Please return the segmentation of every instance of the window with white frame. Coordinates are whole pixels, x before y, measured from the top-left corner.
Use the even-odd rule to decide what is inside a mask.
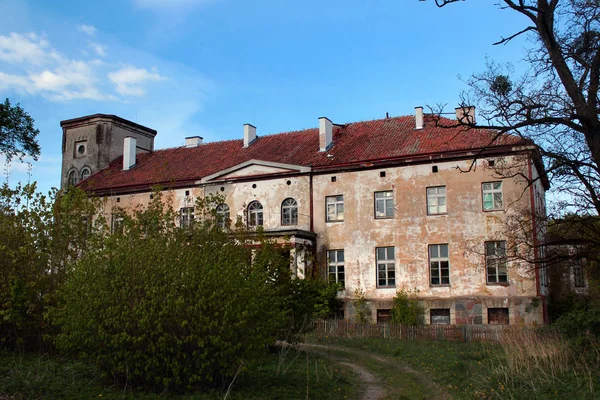
[[[113,213],[111,216],[111,233],[123,233],[123,215],[120,213]]]
[[[426,189],[427,197],[427,209],[428,215],[443,214],[447,212],[446,199],[446,186],[440,186],[438,187],[430,187]]]
[[[257,201],[254,201],[249,204],[247,211],[248,211],[248,226],[253,227],[262,226],[264,221],[263,218],[263,207],[261,203]]]
[[[344,220],[344,200],[343,195],[337,195],[333,196],[326,196],[326,222],[340,222]]]
[[[508,283],[506,250],[506,241],[491,241],[489,242],[485,242],[485,253],[487,277],[487,284],[504,284]]]
[[[451,321],[450,314],[450,309],[430,309],[430,324],[435,325],[439,324],[440,325],[449,325]]]
[[[483,211],[503,210],[503,201],[502,186],[502,182],[490,182],[482,184]]]
[[[298,205],[296,200],[292,198],[287,198],[282,202],[281,209],[281,225],[298,225]]]
[[[431,285],[449,285],[449,263],[448,244],[438,244],[434,245],[429,245],[430,275],[430,281]]]
[[[67,186],[70,187],[74,186],[78,183],[78,179],[77,172],[73,170],[69,172],[67,182]]]
[[[380,192],[375,192],[374,196],[375,208],[375,218],[379,219],[390,218],[394,218],[394,206],[393,191],[384,191]]]
[[[192,226],[194,219],[194,207],[185,207],[180,209],[180,228],[189,228]]]
[[[84,167],[81,172],[81,179],[82,181],[88,178],[91,174],[91,172],[90,168],[86,167]]]
[[[216,210],[217,225],[223,229],[224,229],[229,226],[230,220],[230,209],[228,205],[224,203],[220,203],[222,204],[217,205]]]
[[[584,274],[583,268],[579,260],[573,265],[573,280],[574,286],[579,288],[584,287],[585,287],[585,283]]]
[[[377,278],[377,287],[395,287],[396,283],[395,278],[395,247],[380,247],[376,249]]]
[[[344,256],[344,250],[329,250],[327,252],[328,278],[329,282],[333,282],[340,283],[343,288],[345,285],[345,279]]]

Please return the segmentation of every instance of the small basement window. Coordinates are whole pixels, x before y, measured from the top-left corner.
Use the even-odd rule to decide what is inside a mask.
[[[495,325],[509,325],[509,308],[488,308],[488,324]]]
[[[431,309],[430,312],[430,323],[433,325],[439,324],[442,325],[449,325],[450,323],[450,309]]]
[[[386,177],[386,171],[380,171],[380,177]]]
[[[392,314],[391,309],[381,309],[377,310],[377,323],[382,323],[391,322],[392,318]]]

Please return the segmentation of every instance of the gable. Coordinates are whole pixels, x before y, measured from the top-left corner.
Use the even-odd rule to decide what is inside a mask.
[[[210,175],[201,180],[202,183],[223,180],[240,178],[254,176],[274,175],[290,173],[306,173],[311,171],[310,167],[301,166],[289,164],[277,163],[259,160],[250,160],[245,162]]]

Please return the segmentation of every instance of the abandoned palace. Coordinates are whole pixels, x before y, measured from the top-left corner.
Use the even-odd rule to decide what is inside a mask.
[[[548,188],[535,145],[519,137],[482,129],[469,129],[453,118],[433,117],[416,106],[414,115],[338,124],[322,116],[316,128],[259,136],[249,123],[240,128],[240,139],[205,143],[201,137],[187,137],[185,146],[154,150],[156,131],[113,115],[98,114],[62,121],[62,188],[75,184],[105,199],[104,217],[117,227],[121,215],[113,212],[116,207],[126,210],[149,203],[153,188],[159,186],[172,197],[183,227],[193,222],[195,200],[215,193],[225,199],[215,210],[226,222],[240,218],[251,229],[261,226],[267,236],[288,246],[293,272],[300,279],[312,273],[343,284],[344,308],[338,315],[347,319],[354,318],[353,298],[363,292],[374,322],[388,320],[393,297],[402,289],[415,291],[424,309],[427,324],[503,324],[526,325],[545,324],[545,271],[508,254],[516,246],[508,228],[510,219],[525,213],[530,224],[536,225],[537,215],[545,215],[545,192]],[[474,107],[456,108],[457,119],[475,118]],[[517,168],[517,173],[498,174],[498,166]],[[526,248],[518,251],[531,252],[529,259],[540,256]]]

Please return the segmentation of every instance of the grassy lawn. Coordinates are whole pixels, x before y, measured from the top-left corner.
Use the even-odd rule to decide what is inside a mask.
[[[203,390],[185,394],[161,393],[153,393],[116,387],[100,379],[100,375],[94,367],[83,362],[64,358],[33,355],[21,356],[5,352],[0,354],[0,399],[111,399],[223,399],[227,388]],[[271,354],[236,380],[228,399],[354,399],[358,397],[358,387],[354,373],[327,360],[293,350],[286,356],[278,374],[279,358],[277,354]]]
[[[571,369],[570,373],[546,372],[535,374],[508,375],[510,371],[506,368],[507,360],[505,353],[500,345],[469,343],[410,341],[378,339],[339,339],[313,338],[310,342],[352,348],[397,359],[399,365],[407,365],[429,377],[447,390],[454,399],[490,398],[523,399],[589,399],[600,398],[600,378],[597,371],[593,371],[596,388],[596,395],[592,394],[589,388],[590,379],[586,379],[586,371]]]

